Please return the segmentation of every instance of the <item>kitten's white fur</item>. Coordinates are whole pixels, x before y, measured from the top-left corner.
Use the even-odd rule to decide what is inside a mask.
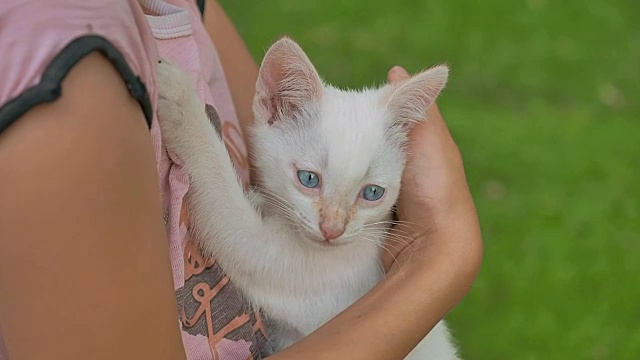
[[[250,303],[262,309],[268,321],[275,352],[310,333],[365,294],[383,277],[380,258],[385,234],[390,224],[391,209],[397,198],[405,161],[404,144],[409,123],[424,119],[428,107],[435,99],[447,81],[448,67],[440,66],[424,71],[401,84],[361,91],[342,91],[324,83],[301,48],[290,39],[283,38],[271,47],[263,59],[254,103],[255,123],[252,128],[252,163],[257,171],[259,186],[250,196],[244,193],[224,144],[210,123],[189,76],[167,62],[158,64],[159,103],[158,110],[163,140],[172,157],[184,166],[191,179],[189,210],[192,229]],[[440,322],[406,359],[458,359],[444,322]],[[301,186],[296,175],[297,168],[320,173],[320,190],[310,190]],[[366,184],[378,184],[386,189],[383,198],[374,204],[359,197]],[[318,227],[321,220],[336,226],[345,225],[345,232],[329,244]]]

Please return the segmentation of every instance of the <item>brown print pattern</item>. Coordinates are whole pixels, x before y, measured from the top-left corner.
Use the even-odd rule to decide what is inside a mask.
[[[259,359],[267,353],[267,335],[261,317],[258,313],[249,310],[245,307],[239,292],[230,282],[228,277],[214,259],[205,256],[199,246],[189,237],[184,250],[185,274],[185,286],[177,291],[181,322],[183,330],[192,335],[203,335],[207,337],[214,359],[218,359],[216,345],[224,338],[235,341],[242,340],[251,343],[250,351],[254,359]],[[181,225],[189,226],[186,198],[181,211]]]

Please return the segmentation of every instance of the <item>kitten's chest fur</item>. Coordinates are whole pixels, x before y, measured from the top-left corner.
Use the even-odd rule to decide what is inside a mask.
[[[383,275],[380,258],[380,246],[370,237],[365,241],[358,241],[342,246],[324,249],[307,244],[300,240],[302,235],[287,223],[286,219],[265,202],[259,191],[250,195],[251,202],[257,207],[265,220],[279,229],[280,237],[278,241],[266,245],[271,248],[258,255],[263,257],[262,261],[272,269],[266,271],[272,276],[264,277],[263,286],[243,288],[248,301],[258,303],[264,311],[274,317],[276,322],[291,325],[303,336],[308,334],[353,303],[379,282]]]

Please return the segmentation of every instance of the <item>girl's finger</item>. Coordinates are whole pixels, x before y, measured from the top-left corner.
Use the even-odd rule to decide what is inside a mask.
[[[389,70],[387,78],[389,83],[391,83],[407,79],[411,77],[410,75],[403,67],[399,66],[394,66]]]

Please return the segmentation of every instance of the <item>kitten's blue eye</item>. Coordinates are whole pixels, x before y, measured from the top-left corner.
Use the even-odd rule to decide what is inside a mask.
[[[317,187],[319,183],[319,179],[318,175],[312,172],[304,170],[299,170],[298,169],[297,174],[299,180],[302,185],[308,188],[313,188]]]
[[[367,185],[363,190],[362,194],[364,199],[370,201],[374,201],[378,200],[383,196],[385,189],[379,186],[375,185]]]

